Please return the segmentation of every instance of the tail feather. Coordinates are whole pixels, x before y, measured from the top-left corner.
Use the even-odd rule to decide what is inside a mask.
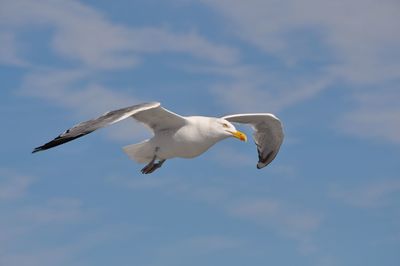
[[[140,143],[128,145],[124,147],[123,148],[124,152],[133,160],[139,163],[148,163],[152,158],[152,150],[149,144],[149,140],[146,140]]]

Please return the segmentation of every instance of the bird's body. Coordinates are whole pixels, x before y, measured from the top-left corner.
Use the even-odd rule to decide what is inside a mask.
[[[155,132],[154,136],[150,139],[138,144],[135,144],[124,147],[124,150],[131,158],[140,163],[145,163],[150,161],[156,153],[157,158],[162,160],[170,159],[175,157],[186,158],[193,158],[198,156],[207,151],[212,146],[222,139],[229,137],[228,135],[217,134],[210,130],[211,125],[215,123],[219,119],[199,116],[193,116],[191,117],[186,117],[187,122],[184,126],[177,128],[166,129]]]
[[[192,158],[200,155],[206,151],[216,143],[228,137],[234,137],[243,141],[247,140],[246,135],[235,128],[229,121],[243,123],[248,123],[252,125],[255,131],[254,136],[259,155],[259,159],[258,168],[262,168],[271,162],[275,157],[283,140],[283,133],[281,125],[278,119],[274,116],[270,114],[247,114],[226,116],[221,118],[198,116],[192,116],[184,117],[171,112],[161,107],[159,103],[145,103],[109,112],[98,118],[81,123],[66,131],[53,140],[35,149],[33,152],[44,150],[57,146],[90,133],[102,127],[112,124],[128,117],[132,117],[148,126],[154,133],[153,137],[140,143],[129,145],[123,148],[130,158],[140,163],[148,163],[141,171],[146,174],[151,173],[158,168],[168,159],[177,157],[186,158]]]

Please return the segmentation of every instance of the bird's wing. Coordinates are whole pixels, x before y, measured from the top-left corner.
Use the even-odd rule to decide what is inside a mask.
[[[34,149],[33,153],[51,148],[65,143],[88,134],[100,128],[113,124],[129,117],[132,117],[141,122],[149,126],[154,132],[168,128],[178,128],[182,126],[186,123],[186,119],[165,109],[157,102],[153,102],[151,103],[144,103],[108,112],[98,118],[79,123],[58,136],[53,140],[41,146]]]
[[[259,160],[257,166],[258,170],[268,165],[276,156],[279,151],[281,145],[283,141],[284,135],[282,125],[279,119],[272,114],[266,113],[256,113],[252,114],[237,114],[221,117],[229,122],[250,124],[254,130],[253,137],[257,148]]]

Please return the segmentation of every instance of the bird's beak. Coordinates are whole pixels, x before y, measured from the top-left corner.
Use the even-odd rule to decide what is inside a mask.
[[[243,141],[247,141],[247,137],[243,132],[237,131],[235,132],[231,132],[232,136],[239,139],[239,140]]]

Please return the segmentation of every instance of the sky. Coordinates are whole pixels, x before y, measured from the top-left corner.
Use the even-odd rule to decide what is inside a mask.
[[[399,0],[348,0],[344,1],[308,0],[247,0],[157,0],[140,1],[70,0],[0,0],[0,116],[1,120],[0,195],[0,266],[128,265],[151,266],[206,265],[253,266],[276,265],[347,266],[400,265],[400,37]],[[270,112],[281,118],[286,138],[277,157],[268,167],[258,171],[256,147],[251,140],[245,143],[232,139],[223,140],[197,159],[170,159],[152,175],[142,175],[139,170],[144,166],[131,161],[120,148],[149,138],[152,134],[133,120],[122,122],[59,147],[32,155],[32,149],[52,139],[73,125],[112,110],[148,101],[160,101],[165,108],[182,115],[220,116],[246,112]],[[251,128],[238,124],[237,128],[251,135]]]

